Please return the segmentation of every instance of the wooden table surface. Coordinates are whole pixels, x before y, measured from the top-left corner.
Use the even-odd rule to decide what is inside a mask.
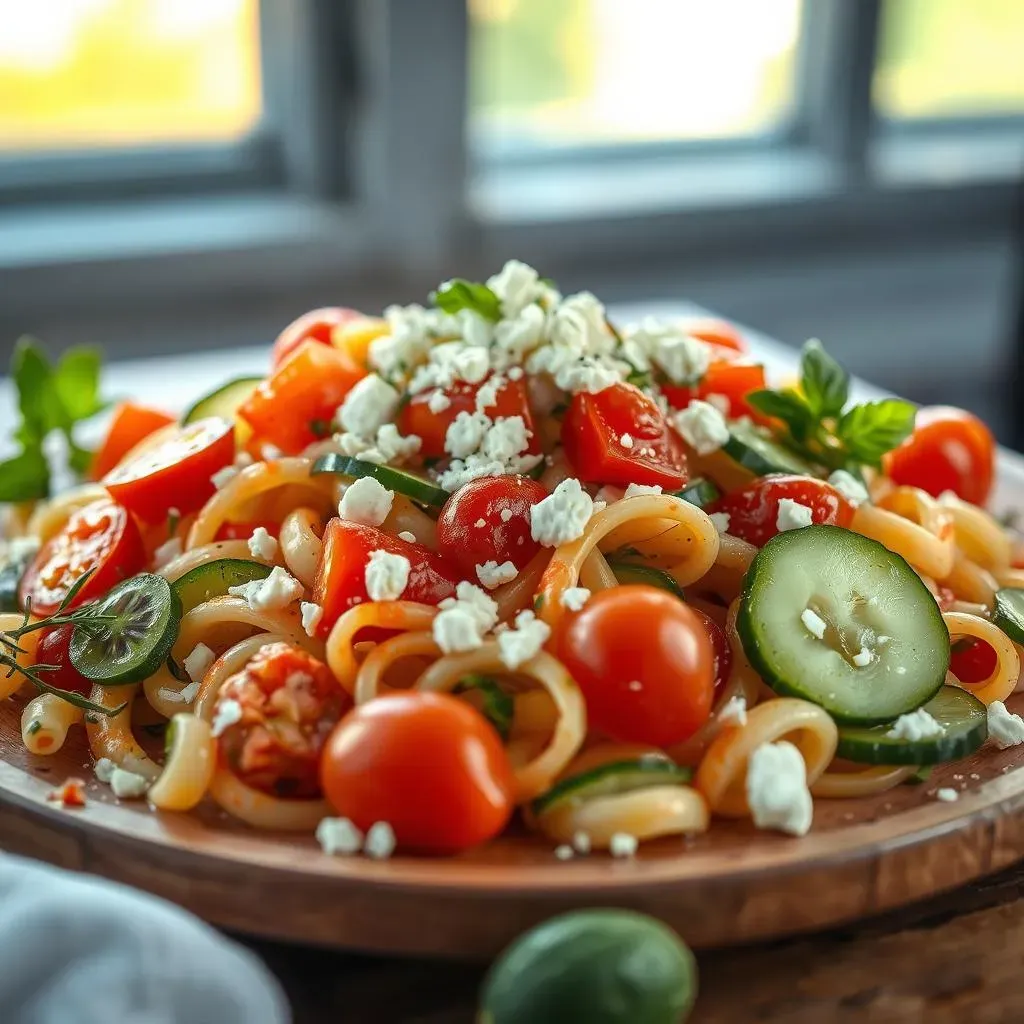
[[[1024,1021],[1024,863],[1010,870],[929,902],[837,931],[762,946],[712,952],[698,956],[701,990],[690,1024],[842,1024],[869,1021],[873,1024],[960,1024],[1009,1024]],[[484,967],[445,962],[385,959],[244,940],[280,979],[290,999],[297,1024],[471,1024]]]

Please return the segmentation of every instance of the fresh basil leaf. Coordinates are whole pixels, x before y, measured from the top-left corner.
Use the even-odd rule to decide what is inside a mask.
[[[101,356],[97,349],[86,346],[79,346],[68,350],[60,360],[52,375],[55,392],[68,418],[72,421],[87,419],[103,409],[104,405],[99,396]]]
[[[801,359],[801,388],[816,418],[834,417],[840,415],[848,399],[849,391],[849,374],[824,349],[819,339],[811,339],[803,347]]]
[[[28,447],[19,454],[0,463],[0,502],[23,502],[49,497],[49,466],[40,446],[36,444]]]
[[[882,456],[902,443],[913,431],[916,409],[912,403],[897,399],[886,399],[853,406],[836,423],[836,435],[841,440],[849,454],[859,461],[880,468]]]
[[[758,390],[747,395],[745,400],[757,410],[767,415],[783,420],[789,428],[795,441],[804,441],[812,429],[816,419],[813,412],[802,395],[792,390],[775,391],[771,390]]]
[[[479,696],[478,709],[495,728],[503,740],[507,740],[514,715],[514,701],[510,694],[503,690],[495,679],[477,674],[471,674],[464,677],[452,691],[456,694],[467,694],[475,691]]]
[[[51,430],[66,426],[68,421],[53,384],[53,372],[45,353],[33,339],[24,336],[16,344],[11,363],[11,376],[17,390],[19,408],[22,422],[15,435],[23,444],[40,443]]]
[[[487,320],[494,322],[501,320],[501,304],[497,295],[486,285],[461,279],[454,279],[444,283],[435,291],[431,293],[430,300],[436,307],[451,315],[465,309],[471,310]]]

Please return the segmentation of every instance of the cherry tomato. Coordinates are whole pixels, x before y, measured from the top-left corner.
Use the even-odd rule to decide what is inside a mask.
[[[262,527],[273,537],[278,538],[282,523],[269,520],[254,520],[252,521],[227,521],[222,524],[215,535],[215,541],[236,540],[249,540],[257,528]]]
[[[563,422],[561,438],[566,454],[577,476],[585,481],[626,486],[631,483],[661,486],[667,490],[677,490],[687,481],[687,466],[682,441],[666,421],[656,403],[632,384],[619,383],[596,394],[580,393],[573,398]]]
[[[779,532],[777,523],[781,499],[789,499],[811,508],[812,523],[848,527],[853,517],[853,507],[836,489],[826,482],[812,477],[780,474],[763,477],[744,489],[727,494],[712,506],[708,511],[728,513],[729,517],[728,533],[761,547]]]
[[[589,724],[615,739],[666,747],[686,740],[710,717],[714,688],[714,648],[703,619],[674,595],[647,585],[624,585],[596,593],[578,613],[564,616],[555,632],[554,649],[584,693]]]
[[[476,579],[476,566],[492,560],[502,564],[510,560],[521,571],[541,547],[531,535],[530,508],[548,496],[547,490],[538,482],[523,476],[479,477],[464,485],[447,500],[438,520],[437,534],[439,552],[459,567],[467,578]]]
[[[93,682],[82,676],[70,661],[69,647],[74,629],[74,624],[68,623],[42,632],[35,655],[36,665],[53,665],[57,667],[51,671],[41,671],[40,676],[45,682],[54,687],[87,696],[91,693]]]
[[[747,346],[743,336],[735,326],[727,321],[718,318],[708,317],[699,317],[685,322],[684,326],[686,333],[707,343],[725,349],[741,353],[746,352]]]
[[[935,497],[949,489],[963,500],[983,506],[989,497],[994,478],[996,442],[988,427],[973,414],[953,407],[938,406],[919,409],[914,431],[904,443],[885,456],[883,464],[886,473],[897,484],[919,487]]]
[[[731,418],[749,415],[757,421],[767,419],[746,403],[746,398],[752,391],[761,390],[767,386],[763,365],[742,361],[718,361],[710,364],[702,381],[694,387],[683,387],[672,385],[664,385],[662,391],[673,408],[684,408],[694,399],[708,400],[711,396],[723,396],[729,404],[723,414]]]
[[[141,441],[159,429],[174,423],[176,418],[160,410],[128,401],[117,406],[103,443],[94,456],[89,475],[92,480],[99,480],[111,470]]]
[[[114,498],[142,520],[150,523],[165,520],[169,508],[174,507],[184,516],[196,511],[216,492],[212,476],[233,462],[235,451],[234,426],[229,420],[211,417],[180,428],[160,443],[121,463],[102,480],[103,484]]]
[[[445,456],[445,439],[448,427],[454,422],[460,412],[474,413],[477,394],[486,381],[480,384],[458,383],[443,392],[450,404],[440,412],[431,411],[430,402],[440,389],[435,388],[415,394],[399,415],[398,426],[401,434],[419,436],[422,440],[421,455],[426,458],[441,458]],[[496,393],[497,403],[486,408],[486,415],[492,419],[521,416],[530,435],[529,453],[538,453],[540,449],[523,379],[513,381],[506,379]]]
[[[288,325],[277,338],[273,346],[271,358],[272,365],[275,369],[280,365],[307,339],[323,345],[331,346],[335,329],[362,318],[363,314],[353,309],[338,307],[326,307],[307,312]]]
[[[312,798],[321,796],[319,776],[321,752],[334,726],[352,706],[352,699],[341,687],[326,665],[307,653],[281,642],[264,645],[240,671],[226,680],[219,692],[215,714],[228,701],[236,701],[241,709],[241,719],[225,728],[218,738],[219,758],[246,785],[280,798]]]
[[[253,430],[255,444],[272,443],[286,455],[297,454],[314,441],[331,433],[331,423],[346,394],[367,373],[345,354],[313,340],[307,340],[290,354],[238,409],[238,414]]]
[[[454,853],[486,841],[501,832],[512,814],[513,773],[497,732],[482,715],[466,703],[448,695],[413,691],[384,696],[354,708],[332,733],[324,753],[321,772],[323,790],[335,810],[364,830],[379,820],[390,823],[400,847],[436,853]]]
[[[436,605],[443,599],[454,595],[456,586],[461,577],[456,567],[424,546],[406,541],[376,528],[334,518],[329,522],[323,538],[323,552],[314,583],[312,600],[324,609],[318,629],[319,635],[326,636],[339,617],[352,606],[369,600],[365,583],[365,573],[370,554],[374,549],[404,556],[410,561],[411,571],[402,599]]]
[[[690,608],[701,620],[712,644],[713,654],[714,689],[716,695],[729,678],[732,656],[725,633],[719,625],[709,616],[697,608]]]
[[[991,677],[996,667],[998,659],[996,651],[988,644],[978,639],[964,639],[954,642],[951,649],[950,669],[960,682],[968,686],[978,684]]]
[[[30,602],[33,614],[43,616],[54,613],[76,581],[91,569],[93,574],[77,594],[71,608],[103,594],[117,584],[142,570],[145,563],[145,551],[140,531],[124,507],[109,500],[102,499],[74,512],[64,527],[43,545],[22,578],[19,588],[19,601],[23,608]]]

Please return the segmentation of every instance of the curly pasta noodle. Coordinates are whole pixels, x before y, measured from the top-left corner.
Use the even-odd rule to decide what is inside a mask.
[[[952,516],[927,495],[914,488],[896,488],[885,497],[888,507],[864,503],[855,510],[851,526],[853,531],[881,543],[890,550],[902,556],[913,566],[928,576],[942,579],[952,571],[956,554],[956,544]]]
[[[969,686],[956,679],[956,683],[966,689],[986,705],[999,701],[1004,701],[1014,690],[1021,672],[1020,658],[1014,644],[1005,633],[992,623],[982,618],[957,612],[945,612],[943,618],[952,641],[962,638],[972,637],[989,645],[995,652],[997,660],[992,674],[985,680]]]
[[[746,725],[727,727],[712,741],[697,770],[694,783],[706,799],[713,814],[731,818],[747,817],[750,812],[746,792],[746,777],[748,760],[754,750],[764,744],[786,739],[797,747],[805,761],[808,785],[812,785],[826,771],[834,756],[838,738],[836,725],[829,714],[815,704],[792,698],[779,698],[759,705],[748,712]]]
[[[284,799],[274,797],[248,786],[226,769],[218,767],[209,783],[209,794],[220,807],[228,813],[254,827],[269,830],[312,832],[321,820],[332,813],[330,806],[325,799]]]
[[[62,748],[70,728],[83,720],[84,711],[51,693],[41,693],[26,704],[21,717],[21,734],[24,745],[30,753],[40,755],[54,754]]]
[[[999,583],[988,571],[970,560],[959,550],[957,550],[952,571],[940,581],[942,585],[948,587],[960,600],[984,606],[989,612],[994,608],[996,591]]]
[[[147,795],[150,804],[160,810],[173,811],[188,811],[195,807],[205,796],[216,770],[216,746],[209,723],[191,714],[176,714],[172,720],[173,739],[168,756],[158,779],[151,787]]]
[[[809,787],[813,797],[845,799],[865,797],[879,794],[895,787],[916,773],[918,769],[914,766],[876,766],[870,767],[859,766],[849,771],[826,771]]]
[[[299,508],[289,513],[282,522],[279,537],[279,544],[283,559],[290,573],[301,582],[308,590],[312,588],[323,549],[322,538],[324,527],[323,518],[314,510],[307,508]]]
[[[116,715],[99,715],[87,714],[84,719],[87,736],[94,759],[107,758],[120,767],[139,774],[151,780],[156,779],[160,772],[159,766],[148,756],[135,739],[131,726],[132,704],[137,691],[137,683],[118,686],[93,686],[90,701],[109,707],[114,707],[125,701],[125,708]]]
[[[17,651],[4,644],[3,649],[8,653],[13,654],[18,665],[25,668],[36,663],[36,652],[41,631],[26,633],[17,642]],[[0,672],[0,700],[4,700],[14,695],[21,689],[25,682],[24,676],[14,670],[8,674]],[[0,613],[0,633],[5,635],[21,626],[24,620],[23,615],[12,613]]]
[[[527,564],[516,578],[496,588],[490,595],[497,604],[499,621],[506,622],[511,621],[518,612],[532,605],[533,599],[545,571],[551,559],[551,550],[542,548]]]
[[[938,498],[938,505],[952,517],[957,545],[963,556],[989,572],[997,573],[1008,568],[1012,559],[1012,546],[1009,535],[999,522],[984,510],[961,500],[954,495],[947,493]]]
[[[375,645],[358,668],[354,686],[354,696],[356,704],[364,704],[381,694],[385,675],[401,661],[411,658],[428,658],[435,660],[440,657],[442,652],[434,640],[431,631],[405,632]]]
[[[242,670],[251,658],[265,645],[280,642],[289,642],[289,637],[275,633],[260,633],[237,642],[226,650],[217,658],[204,675],[193,705],[193,715],[211,723],[214,716],[214,709],[220,690],[229,677]]]

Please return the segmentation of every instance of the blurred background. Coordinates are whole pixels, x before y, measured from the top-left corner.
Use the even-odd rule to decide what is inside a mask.
[[[310,306],[341,303],[373,311],[391,301],[421,301],[431,286],[447,276],[485,277],[512,255],[532,263],[567,290],[586,286],[610,303],[687,297],[794,345],[817,335],[855,372],[922,401],[954,401],[992,418],[1004,439],[1014,437],[1021,175],[1024,164],[1024,1],[1011,0],[464,0],[0,0],[0,357],[28,330],[57,350],[82,340],[102,344],[113,358],[270,342],[284,323]]]

